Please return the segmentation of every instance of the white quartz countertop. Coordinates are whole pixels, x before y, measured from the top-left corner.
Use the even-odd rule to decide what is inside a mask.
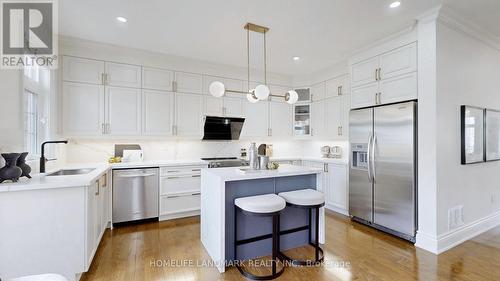
[[[156,160],[139,162],[119,163],[112,164],[104,163],[70,164],[63,167],[65,169],[94,168],[95,170],[87,174],[80,175],[54,176],[46,177],[45,174],[36,174],[32,175],[32,179],[22,178],[16,183],[7,182],[0,184],[0,192],[21,191],[42,189],[61,188],[87,186],[92,184],[103,174],[112,169],[133,168],[156,167],[188,166],[193,165],[208,165],[208,161],[204,161],[199,159],[179,159],[177,160]],[[275,171],[266,170],[255,172],[244,173],[235,168],[226,168],[210,169],[209,171],[223,177],[226,181],[276,177],[316,173],[321,172],[321,169],[308,167],[285,165],[281,165],[279,169]],[[347,160],[343,159],[319,158],[289,157],[272,157],[270,161],[286,161],[301,160],[326,163],[348,164]]]
[[[291,176],[299,175],[316,174],[322,173],[324,171],[321,169],[312,167],[298,166],[286,164],[282,164],[278,169],[274,170],[248,170],[248,167],[234,167],[211,169],[203,169],[202,174],[206,173],[220,177],[224,181],[230,181],[249,180],[254,179],[269,178]],[[241,170],[243,168],[245,172]]]

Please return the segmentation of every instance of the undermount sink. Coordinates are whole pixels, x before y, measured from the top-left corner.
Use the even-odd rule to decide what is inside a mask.
[[[85,168],[81,169],[64,169],[53,172],[46,175],[47,176],[59,176],[78,175],[87,174],[96,169],[93,168]]]

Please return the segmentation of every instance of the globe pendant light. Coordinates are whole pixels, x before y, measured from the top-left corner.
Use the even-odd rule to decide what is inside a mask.
[[[285,101],[290,104],[295,104],[298,100],[298,93],[294,90],[289,90],[285,95]]]
[[[260,100],[268,100],[270,96],[275,97],[283,98],[287,103],[292,104],[296,103],[298,100],[298,95],[296,91],[292,90],[289,91],[283,95],[271,94],[270,90],[267,83],[267,63],[266,40],[266,32],[269,31],[269,28],[250,23],[247,23],[244,27],[247,32],[247,74],[248,92],[237,90],[226,89],[224,84],[219,81],[212,82],[209,86],[209,91],[212,96],[219,98],[224,96],[226,92],[233,93],[244,94],[249,102],[254,103],[258,102]],[[263,34],[264,52],[264,84],[260,84],[254,89],[250,89],[250,37],[249,32],[251,31]]]
[[[209,89],[210,94],[215,97],[220,97],[224,96],[225,92],[225,85],[221,82],[219,81],[215,81],[210,84]]]

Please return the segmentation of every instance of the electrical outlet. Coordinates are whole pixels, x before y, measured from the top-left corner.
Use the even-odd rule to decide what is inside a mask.
[[[449,209],[448,212],[448,226],[449,230],[455,229],[456,228],[464,224],[464,220],[463,205],[459,205],[461,206],[456,206]]]

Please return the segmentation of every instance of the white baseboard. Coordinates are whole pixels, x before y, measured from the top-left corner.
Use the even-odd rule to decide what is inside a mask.
[[[339,208],[329,204],[326,204],[325,207],[327,209],[334,212],[342,214],[342,215],[349,216],[349,212],[346,210],[342,208]]]
[[[201,215],[200,214],[200,210],[194,210],[196,211],[191,211],[179,213],[165,215],[161,215],[159,218],[159,221],[161,221],[175,219],[188,217]]]
[[[416,241],[415,246],[435,254],[438,254],[438,242],[437,238],[433,235],[428,234],[420,231],[417,231],[416,237]]]
[[[498,212],[488,216],[443,234],[436,236],[418,231],[417,233],[415,246],[436,254],[440,254],[454,247],[459,245],[468,240],[493,228],[500,225],[500,212]]]
[[[500,225],[500,212],[497,212],[486,217],[469,224],[460,227],[449,232],[438,236],[438,253],[442,253],[468,240],[493,228]]]

